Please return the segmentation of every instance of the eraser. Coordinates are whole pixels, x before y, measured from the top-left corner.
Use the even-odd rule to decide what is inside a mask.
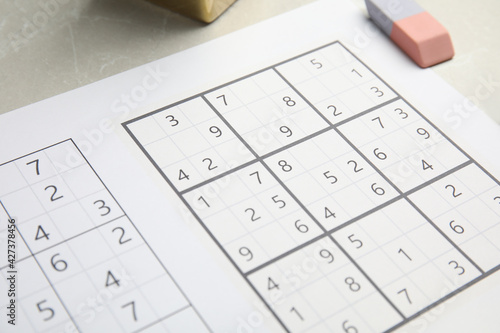
[[[450,59],[454,56],[454,50],[450,36],[447,30],[433,17],[415,2],[411,0],[365,0],[366,5],[370,16],[375,23],[416,63],[423,68],[429,67]]]
[[[229,6],[233,4],[236,0],[149,0],[158,5],[162,6],[186,16],[199,20],[206,23],[210,23],[222,14]]]

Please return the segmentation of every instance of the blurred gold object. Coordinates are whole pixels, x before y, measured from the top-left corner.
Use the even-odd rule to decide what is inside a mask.
[[[192,18],[208,23],[212,22],[226,10],[230,6],[237,0],[148,0],[156,4],[167,8],[171,10]]]

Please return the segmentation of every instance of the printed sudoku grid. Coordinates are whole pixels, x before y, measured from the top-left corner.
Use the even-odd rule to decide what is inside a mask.
[[[17,315],[16,326],[10,326],[2,319],[0,326],[1,332],[93,332],[106,330],[112,332],[164,331],[173,332],[187,331],[208,332],[206,325],[120,206],[71,139],[56,144],[0,165],[0,203],[1,235],[6,236],[7,221],[14,218],[17,231],[17,255],[14,269],[17,273]],[[4,255],[0,259],[1,289],[7,290],[7,277],[12,270]],[[2,309],[7,309],[8,297],[2,297]]]
[[[500,183],[340,43],[335,42],[123,123],[124,128],[283,327],[287,331],[330,332],[377,332],[392,331],[500,268]]]

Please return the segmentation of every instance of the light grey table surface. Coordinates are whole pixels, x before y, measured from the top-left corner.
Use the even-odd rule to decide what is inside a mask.
[[[206,25],[153,5],[143,0],[40,0],[34,1],[10,0],[0,0],[0,114],[82,86],[191,47],[309,3],[314,0],[239,0],[213,24]],[[465,96],[472,97],[476,104],[498,123],[500,123],[500,60],[500,0],[417,0],[420,4],[441,22],[451,33],[456,53],[454,60],[432,67],[436,72]],[[365,11],[363,0],[351,0]]]

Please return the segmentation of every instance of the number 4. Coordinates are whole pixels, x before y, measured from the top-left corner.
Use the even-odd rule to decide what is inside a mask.
[[[433,170],[433,166],[429,164],[424,160],[422,158],[422,166],[423,170],[425,170],[429,169]]]
[[[181,180],[185,179],[189,180],[189,175],[188,175],[181,169],[179,169],[179,175],[178,179]]]
[[[51,234],[45,232],[42,226],[40,225],[39,224],[35,238],[35,240],[38,240],[42,238],[47,238],[45,239],[49,240],[49,237],[47,237]]]

